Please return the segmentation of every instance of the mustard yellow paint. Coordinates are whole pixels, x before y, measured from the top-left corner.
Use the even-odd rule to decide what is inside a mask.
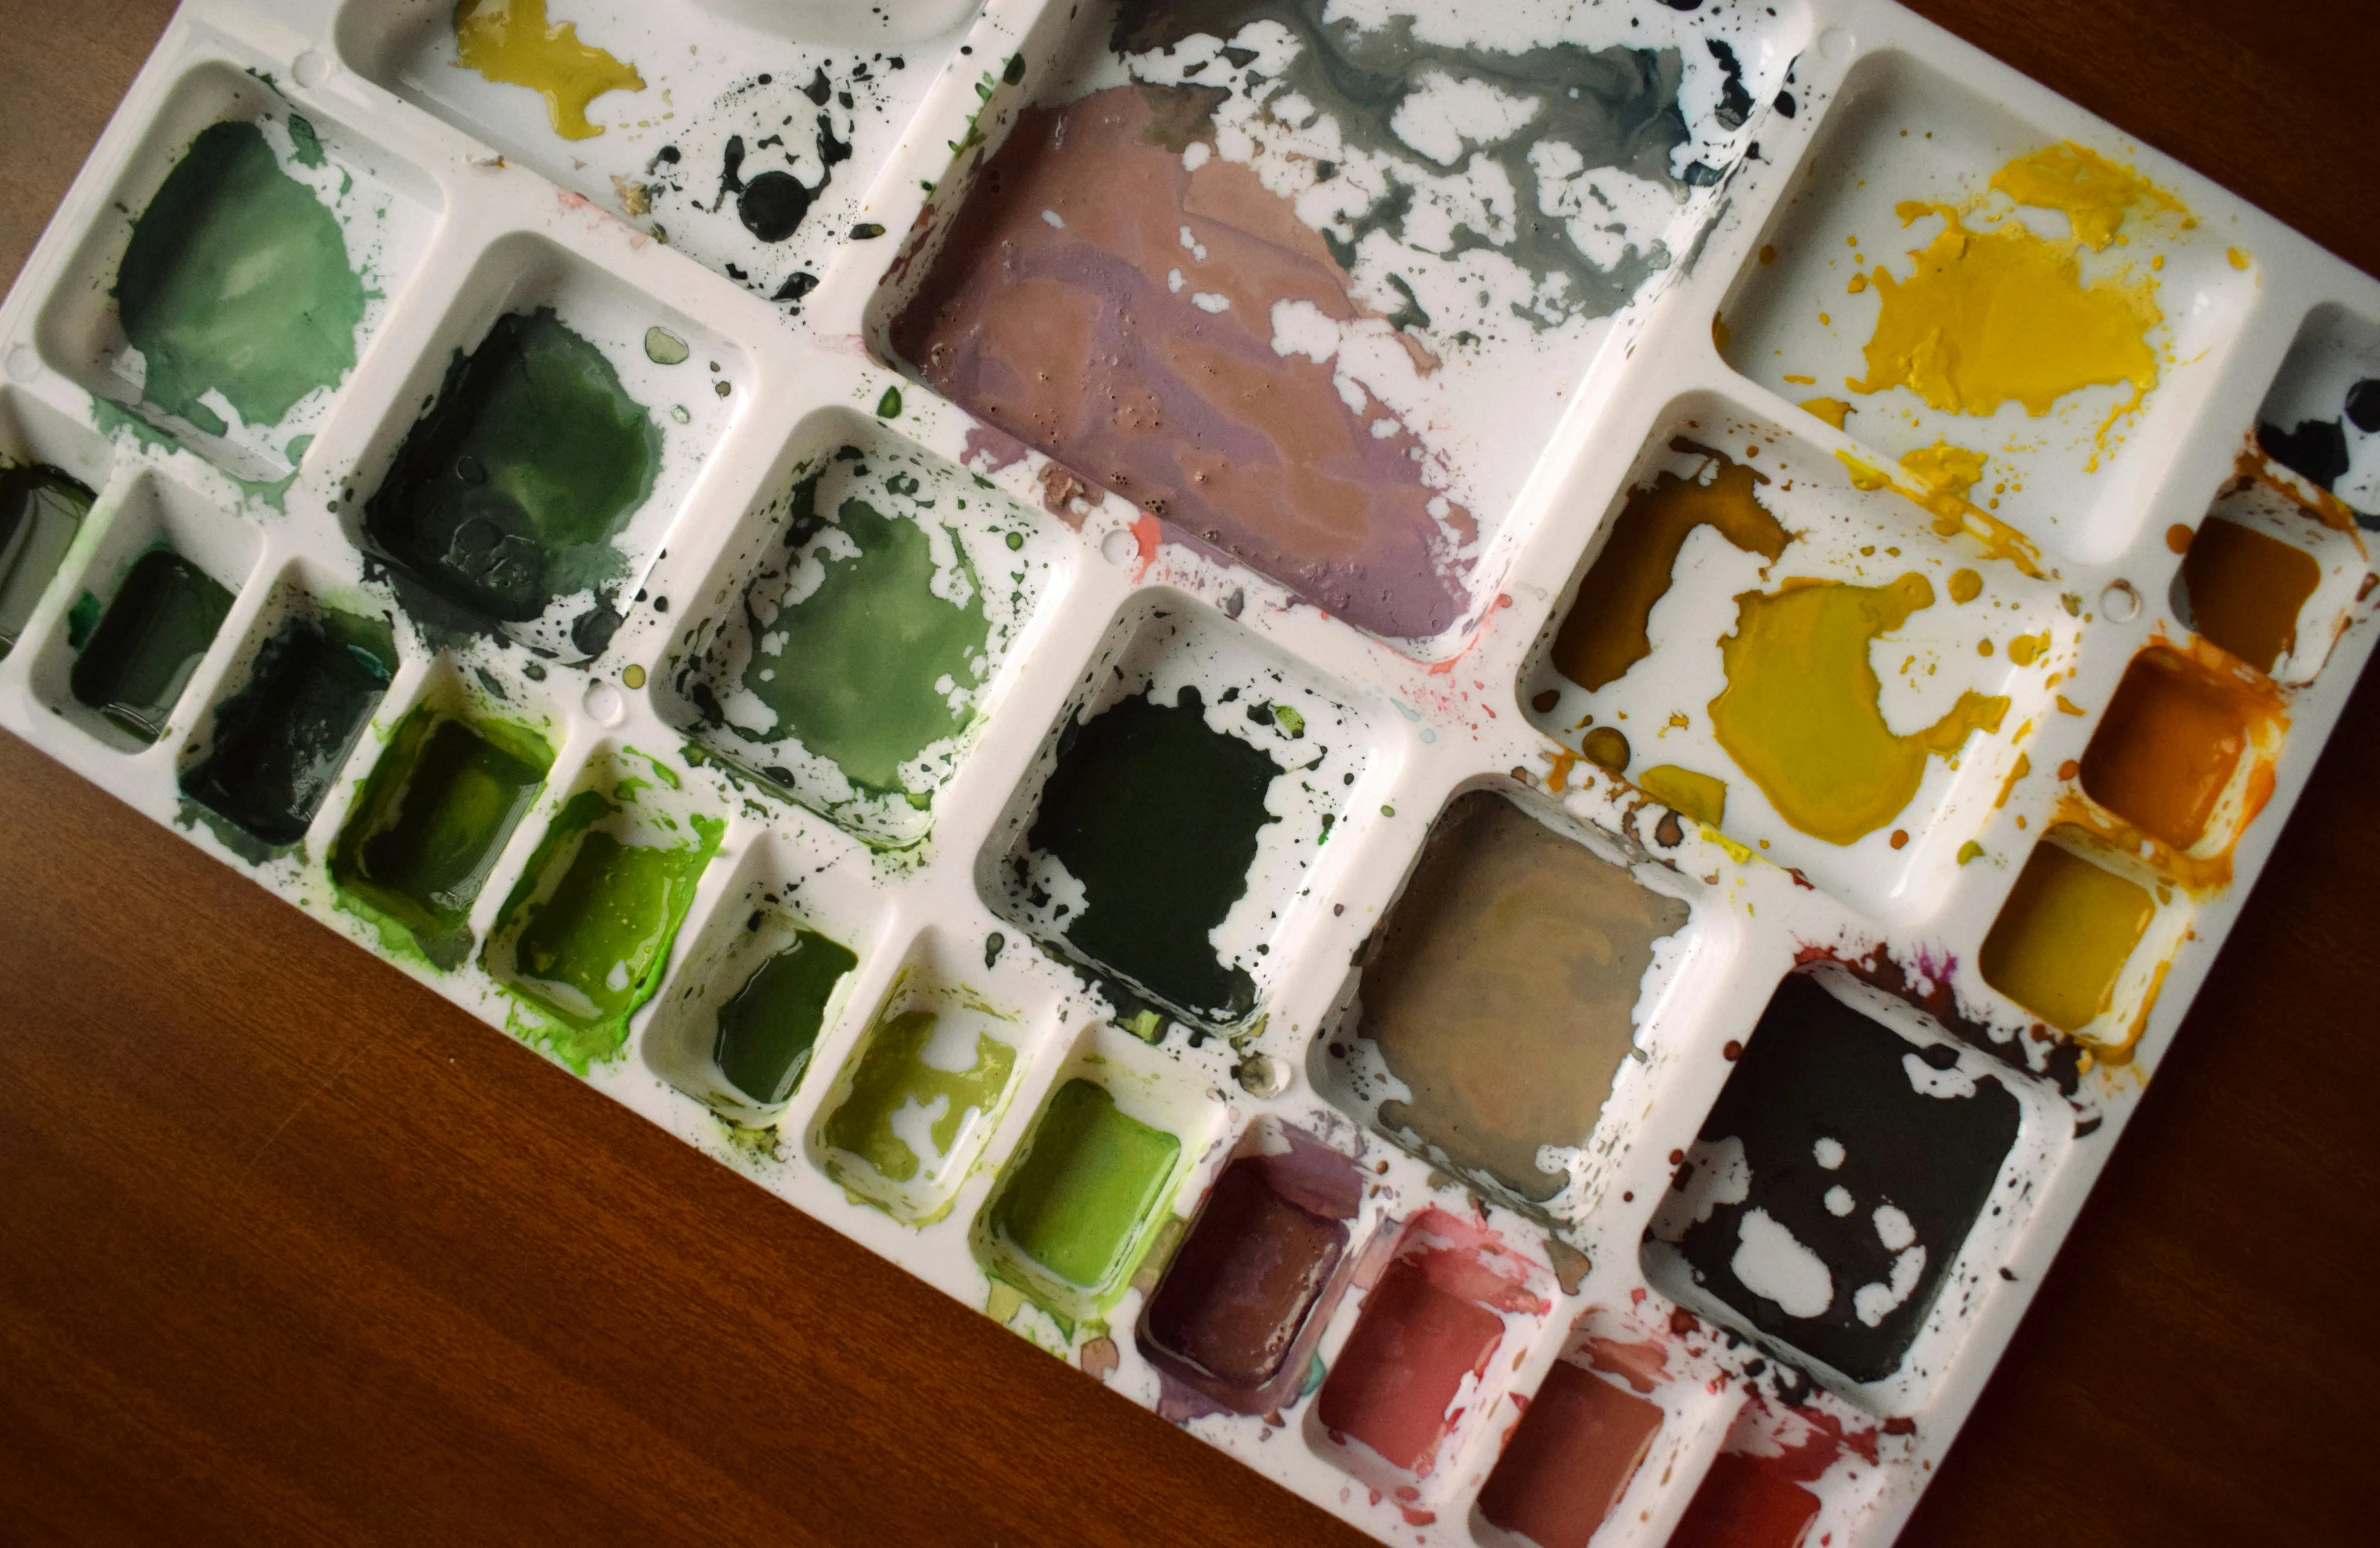
[[[1834,454],[1847,470],[1854,487],[1866,492],[1889,490],[1920,504],[1933,515],[1933,532],[1946,539],[1964,535],[1973,538],[1988,557],[2009,561],[2028,577],[2043,577],[2038,547],[2018,530],[1964,498],[1981,476],[1982,455],[1939,441],[1934,447],[1915,449],[1903,458],[1898,476],[1841,450]]]
[[[1972,569],[1962,568],[1953,572],[1948,579],[1948,590],[1954,604],[1963,605],[1974,600],[1982,591],[1982,582],[1979,573]]]
[[[1624,773],[1632,757],[1631,748],[1625,735],[1613,727],[1598,727],[1588,732],[1582,741],[1582,752],[1589,761],[1613,773]]]
[[[2105,1012],[2127,961],[2144,936],[2156,910],[2155,899],[2140,885],[2074,854],[2046,838],[2036,846],[1980,950],[1979,965],[1986,982],[2055,1027],[2072,1034]]]
[[[1845,429],[1847,417],[1854,411],[1853,406],[1844,400],[1821,396],[1803,401],[1799,406],[1806,411],[1839,430]]]
[[[1978,841],[1970,840],[1961,845],[1956,857],[1957,863],[1962,867],[1985,854],[1984,848]]]
[[[1865,395],[1905,386],[1936,410],[1987,417],[2012,400],[2036,417],[2047,416],[2061,398],[2088,387],[2132,385],[2132,408],[2158,383],[2158,357],[2147,336],[2162,320],[2153,279],[2083,281],[2075,240],[2047,241],[2012,219],[1982,232],[1968,229],[1959,210],[1942,204],[1906,203],[1898,207],[1905,222],[1939,213],[1945,229],[1914,255],[1916,268],[1905,282],[1879,266],[1872,277],[1882,305],[1874,333],[1865,348],[1867,376],[1847,382],[1852,391]]]
[[[2233,247],[2228,250],[2228,259],[2234,270],[2245,271],[2251,266],[2251,256],[2244,249]]]
[[[2049,632],[2045,631],[2038,635],[2020,635],[2011,640],[2008,646],[2009,659],[2020,667],[2029,667],[2050,649],[2052,642]]]
[[[1884,586],[1868,587],[1833,581],[1793,580],[1776,593],[1740,594],[1737,630],[1720,641],[1727,686],[1709,707],[1719,743],[1796,830],[1845,846],[1893,821],[1918,793],[1930,757],[1954,754],[1974,731],[1997,732],[2010,701],[1968,690],[1936,724],[1907,736],[1894,735],[1880,709],[1881,684],[1869,660],[1869,646],[1936,601],[1925,576],[1912,572]]]
[[[2063,142],[2014,159],[1991,178],[1990,186],[2020,205],[2061,211],[2069,217],[2076,240],[2096,252],[2112,244],[2129,211],[2140,205],[2187,217],[2188,210],[2176,197],[2143,179],[2138,173],[2073,142]]]
[[[475,70],[492,82],[535,89],[544,96],[553,130],[564,139],[584,140],[604,133],[603,128],[590,122],[585,113],[593,99],[610,91],[641,91],[646,84],[633,66],[579,39],[573,23],[547,23],[546,0],[460,0],[454,14],[459,66]]]
[[[1645,793],[1699,824],[1716,827],[1723,821],[1727,788],[1725,782],[1714,777],[1674,765],[1664,764],[1644,770],[1633,782]]]

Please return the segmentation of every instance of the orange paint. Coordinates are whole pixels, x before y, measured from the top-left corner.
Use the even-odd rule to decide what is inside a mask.
[[[2175,651],[2153,646],[2134,657],[2081,762],[2082,786],[2092,799],[2175,850],[2190,850],[2201,840],[2249,745],[2253,706],[2238,687],[2207,672]]]
[[[2185,554],[2189,551],[2193,536],[2193,529],[2180,523],[2169,527],[2166,536],[2166,544],[2170,551],[2178,555]]]
[[[2295,652],[2299,616],[2321,581],[2321,565],[2310,553],[2255,529],[2218,517],[2209,517],[2186,556],[2181,571],[2195,632],[2269,675],[2281,657]]]

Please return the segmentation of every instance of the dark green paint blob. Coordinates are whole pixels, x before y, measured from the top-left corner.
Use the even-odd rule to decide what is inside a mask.
[[[284,172],[256,124],[216,123],[197,136],[135,225],[113,290],[126,338],[145,358],[144,402],[216,436],[229,427],[200,397],[217,389],[249,426],[277,425],[309,392],[339,383],[357,362],[356,338],[368,299],[362,278],[351,269],[339,221],[314,192]]]
[[[363,516],[368,540],[380,553],[439,599],[490,621],[522,623],[538,619],[559,599],[617,582],[625,567],[612,542],[652,492],[661,460],[661,434],[645,410],[627,395],[610,360],[546,309],[500,317],[476,351],[455,359],[430,410],[413,426]]]
[[[14,646],[48,586],[55,577],[94,500],[93,491],[61,470],[44,465],[18,465],[0,456],[0,658],[4,658]]]
[[[883,515],[862,500],[844,503],[835,524],[858,548],[856,557],[817,551],[825,579],[812,594],[762,620],[763,599],[748,592],[745,603],[755,647],[741,686],[776,714],[775,728],[754,738],[765,742],[790,737],[836,764],[855,785],[875,793],[901,790],[900,766],[965,729],[974,712],[952,708],[942,681],[972,687],[988,647],[989,628],[978,587],[963,608],[933,593],[935,570],[929,534],[915,522]],[[783,648],[766,654],[763,641]]]
[[[293,112],[288,116],[287,127],[293,143],[292,160],[309,169],[325,166],[326,158],[318,133],[310,120],[299,114]]]
[[[77,652],[81,651],[96,631],[104,610],[97,597],[87,591],[80,594],[70,608],[67,621],[70,648]]]
[[[1101,1294],[1130,1275],[1150,1217],[1161,1203],[1181,1148],[1178,1138],[1122,1113],[1104,1087],[1077,1077],[1053,1095],[1035,1131],[1027,1156],[1009,1175],[991,1210],[991,1224],[1011,1248],[1062,1281]]]
[[[245,684],[217,709],[210,751],[181,780],[182,793],[270,849],[284,849],[301,841],[384,697],[397,664],[393,636],[387,623],[328,611],[320,618],[294,618],[265,644]]]
[[[792,944],[762,963],[718,1015],[714,1058],[725,1078],[755,1102],[769,1107],[788,1100],[806,1071],[834,989],[858,962],[851,950],[813,931],[800,931]]]
[[[897,418],[901,414],[903,405],[902,395],[898,386],[888,386],[882,395],[876,410],[877,416],[888,420]]]
[[[970,1114],[987,1115],[996,1112],[1014,1074],[1016,1050],[982,1032],[976,1033],[973,1064],[961,1071],[940,1070],[924,1060],[941,1018],[931,1010],[910,1010],[882,1025],[872,1036],[854,1072],[848,1093],[819,1131],[824,1145],[857,1158],[884,1180],[900,1185],[915,1181],[923,1169],[940,1183]],[[940,1105],[926,1132],[933,1154],[923,1158],[895,1128],[894,1116],[913,1105],[930,1112]],[[841,1165],[829,1162],[829,1172],[841,1179]]]
[[[702,875],[726,829],[723,821],[693,817],[694,844],[669,848],[625,840],[599,826],[622,816],[622,807],[601,791],[589,790],[572,797],[557,814],[496,923],[481,963],[547,1019],[534,1029],[564,1063],[582,1074],[591,1062],[612,1056],[626,1040],[628,1018],[655,992],[680,925]]]
[[[469,914],[504,846],[536,798],[554,754],[543,740],[519,727],[467,721],[426,706],[407,717],[369,777],[331,856],[330,871],[344,903],[359,913],[400,930],[436,968],[451,969],[467,958],[472,944]]]
[[[164,733],[173,709],[217,635],[233,603],[232,593],[189,561],[167,548],[149,550],[134,564],[72,667],[69,686],[78,700],[142,743],[155,743]]]
[[[1059,926],[1073,948],[1179,1011],[1215,1024],[1237,1021],[1254,1009],[1255,983],[1244,969],[1221,962],[1210,937],[1245,891],[1263,827],[1277,819],[1266,810],[1267,791],[1283,769],[1260,748],[1208,727],[1199,691],[1185,686],[1172,707],[1145,696],[1123,701],[1092,720],[1068,725],[1028,840],[1029,849],[1056,858],[1085,890],[1084,910]]]

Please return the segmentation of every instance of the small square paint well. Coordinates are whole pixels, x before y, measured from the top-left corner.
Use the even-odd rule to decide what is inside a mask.
[[[1023,1291],[1060,1316],[1083,1314],[1119,1294],[1149,1243],[1157,1217],[1176,1184],[1183,1146],[1175,1135],[1124,1112],[1106,1086],[1079,1076],[1066,1081],[1046,1103],[1021,1159],[1011,1163],[975,1231],[977,1256],[993,1276],[1014,1275]]]
[[[1977,964],[1986,983],[2065,1033],[2079,1032],[2109,1010],[2129,960],[2148,933],[2159,903],[2146,886],[2075,852],[2060,841],[2074,830],[2054,829],[2033,850],[1981,947]]]
[[[1573,1174],[1558,1158],[1586,1148],[1636,1034],[1635,1011],[1664,946],[1686,926],[1690,909],[1493,791],[1459,796],[1434,824],[1420,860],[1361,958],[1359,1017],[1327,1036],[1333,1046],[1368,1045],[1408,1094],[1379,1103],[1373,1122],[1385,1135],[1523,1208],[1544,1205],[1573,1185]],[[1558,1157],[1551,1171],[1539,1164],[1549,1148]]]
[[[2189,852],[2207,837],[2252,745],[2260,706],[2243,684],[2223,679],[2175,650],[2155,645],[2134,656],[2080,762],[2081,787],[2096,802],[2172,849]]]
[[[1302,1131],[1267,1118],[1250,1129],[1203,1202],[1143,1309],[1137,1333],[1139,1348],[1162,1375],[1226,1410],[1243,1413],[1277,1412],[1295,1401],[1308,1377],[1314,1351],[1353,1264],[1351,1247],[1363,1183],[1351,1160]]]
[[[1640,1469],[1664,1420],[1662,1408],[1566,1360],[1554,1364],[1536,1390],[1479,1497],[1478,1511],[1489,1523],[1543,1548],[1586,1548]]]
[[[1654,1283],[1716,1303],[1731,1320],[1858,1383],[1882,1382],[1900,1372],[1994,1190],[2020,1132],[2023,1106],[1997,1075],[1975,1072],[1968,1056],[1947,1043],[1917,1044],[1866,1015],[1805,973],[1782,982],[1749,1038],[1656,1215],[1643,1251]]]
[[[509,1023],[576,1071],[616,1054],[626,1040],[628,1019],[656,992],[688,908],[725,831],[725,821],[682,807],[635,772],[627,760],[644,756],[625,752],[599,759],[552,820],[491,929],[481,964],[517,998]],[[666,765],[647,759],[650,768],[668,780]]]
[[[2301,616],[2323,579],[2322,566],[2312,553],[2253,526],[2211,515],[2190,537],[2179,577],[2193,631],[2269,676],[2282,657],[2296,654]]]
[[[181,777],[182,794],[267,853],[288,849],[302,840],[385,698],[398,663],[393,633],[387,620],[302,605],[265,640],[239,687],[217,705],[198,760]]]
[[[721,1075],[749,1100],[766,1108],[789,1100],[806,1071],[835,993],[859,960],[849,948],[813,930],[796,928],[790,939],[752,966],[735,994],[718,1008],[712,1054]]]
[[[19,463],[0,451],[0,660],[11,652],[57,572],[94,503],[94,491],[65,470],[39,463]]]
[[[1426,1210],[1407,1227],[1395,1256],[1363,1299],[1359,1316],[1320,1390],[1312,1421],[1338,1451],[1340,1465],[1384,1489],[1417,1488],[1431,1476],[1458,1430],[1490,1406],[1493,1362],[1514,1318],[1540,1318],[1551,1304],[1535,1284],[1539,1276],[1487,1229],[1434,1208]]]
[[[1018,1024],[992,1011],[973,990],[928,980],[900,986],[847,1065],[814,1134],[814,1158],[829,1177],[855,1196],[914,1226],[932,1223],[947,1214],[1007,1108],[1019,1075]],[[1160,1146],[1117,1145],[1123,1164],[1156,1166]]]
[[[143,747],[163,738],[174,710],[228,617],[235,594],[194,562],[169,548],[157,547],[135,560],[74,662],[69,679],[74,698]]]
[[[501,853],[542,789],[554,753],[541,735],[523,726],[426,705],[409,714],[372,770],[331,854],[330,871],[343,905],[380,925],[383,942],[401,953],[418,953],[439,969],[452,969],[468,958],[473,941],[469,915]]]
[[[1770,1468],[1740,1453],[1727,1452],[1716,1457],[1669,1542],[1669,1548],[1803,1548],[1823,1504],[1817,1495]]]

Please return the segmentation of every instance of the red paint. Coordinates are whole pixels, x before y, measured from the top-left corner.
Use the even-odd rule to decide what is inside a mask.
[[[1137,585],[1144,579],[1157,554],[1162,532],[1160,520],[1144,511],[1135,518],[1131,530],[1138,550],[1133,578]]]
[[[1586,1346],[1590,1364],[1595,1370],[1622,1377],[1638,1394],[1650,1394],[1667,1375],[1665,1347],[1656,1340],[1629,1342],[1592,1337]]]
[[[1734,1452],[1718,1456],[1669,1542],[1669,1548],[1801,1548],[1821,1506],[1818,1497],[1759,1462]]]
[[[1541,1548],[1584,1548],[1615,1506],[1649,1452],[1663,1418],[1661,1409],[1565,1361],[1552,1366],[1525,1421],[1520,1425],[1478,1499],[1480,1512],[1492,1524],[1527,1537]]]

